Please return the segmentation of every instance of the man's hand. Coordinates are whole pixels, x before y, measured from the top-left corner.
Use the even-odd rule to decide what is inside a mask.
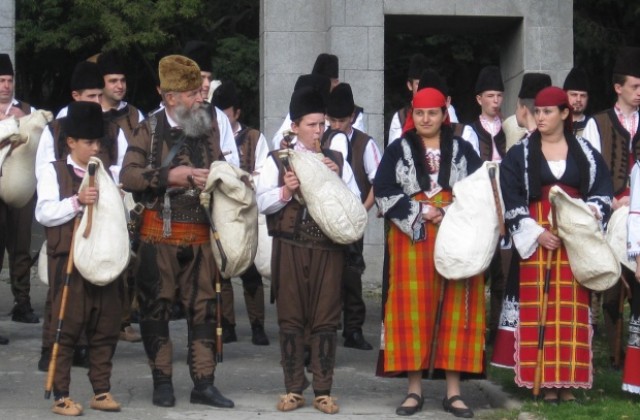
[[[290,171],[286,171],[284,175],[284,179],[283,198],[286,200],[290,200],[293,195],[300,185],[297,177],[294,172]]]
[[[338,174],[339,174],[339,166],[333,161],[329,158],[328,157],[324,157],[322,160],[322,161],[329,169]]]
[[[209,169],[200,169],[182,165],[173,168],[169,171],[168,180],[169,185],[190,188],[194,187],[189,179],[192,179],[194,185],[199,188],[204,189],[209,173]]]

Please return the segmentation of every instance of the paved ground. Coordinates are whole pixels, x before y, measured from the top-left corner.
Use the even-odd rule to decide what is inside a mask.
[[[95,419],[198,419],[213,418],[236,419],[327,418],[312,407],[313,394],[309,389],[305,394],[308,403],[305,408],[286,414],[277,411],[275,405],[279,394],[283,392],[283,381],[279,358],[274,306],[268,304],[266,332],[273,343],[268,347],[253,346],[250,341],[251,332],[245,310],[240,285],[235,283],[238,342],[224,347],[224,362],[218,366],[216,384],[225,395],[235,401],[236,409],[222,410],[189,403],[189,394],[192,387],[186,364],[186,323],[182,321],[171,322],[171,335],[174,342],[174,381],[177,403],[173,409],[158,408],[151,404],[152,383],[150,373],[141,343],[120,342],[115,355],[112,379],[112,394],[124,406],[120,414],[96,412],[87,407],[92,394],[85,369],[72,368],[71,397],[85,406],[85,417]],[[43,398],[45,375],[36,369],[40,351],[41,324],[31,325],[13,323],[7,314],[12,302],[6,265],[0,276],[0,333],[9,337],[12,343],[0,347],[0,419],[39,419],[56,417],[49,410],[51,403]],[[380,306],[378,297],[369,296],[365,336],[377,348],[372,351],[361,351],[345,348],[339,343],[333,391],[340,406],[340,412],[332,418],[353,419],[375,419],[396,418],[394,411],[406,392],[406,381],[401,379],[383,379],[374,376],[379,340]],[[510,402],[497,387],[486,381],[470,381],[463,384],[463,395],[478,417]],[[433,419],[450,419],[455,418],[442,410],[441,402],[444,392],[444,381],[424,381],[423,387],[425,399],[424,411],[414,417]],[[34,269],[32,277],[32,300],[37,313],[41,316],[46,288],[38,279]]]

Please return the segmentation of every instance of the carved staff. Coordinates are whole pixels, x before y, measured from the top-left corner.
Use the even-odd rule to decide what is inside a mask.
[[[544,347],[544,339],[546,324],[551,277],[552,272],[555,267],[552,267],[552,260],[557,261],[560,254],[561,245],[554,251],[548,249],[545,271],[542,306],[540,316],[538,335],[538,342],[537,359],[534,379],[533,396],[536,397],[539,395],[542,376]],[[557,224],[556,211],[553,199],[550,199],[552,218],[551,233],[557,236]],[[555,253],[555,260],[553,257]]]
[[[435,365],[437,346],[439,332],[443,309],[445,292],[446,286],[446,279],[442,278],[436,271],[436,279],[440,280],[440,291],[436,313],[435,322],[433,331],[433,335],[431,344],[430,359],[428,373],[428,378],[432,380]]]
[[[92,224],[94,204],[92,203],[88,205],[87,222],[85,229],[83,233],[83,238],[87,238],[90,234],[92,228]],[[89,184],[89,188],[95,188],[95,173],[97,164],[92,162],[88,164]]]
[[[71,242],[66,269],[66,275],[62,293],[60,308],[58,318],[55,339],[52,350],[45,387],[45,399],[49,399],[50,397],[54,379],[59,348],[60,339],[65,315],[68,298],[68,292],[74,265],[73,264],[73,259],[74,239],[75,233],[79,224],[82,213],[78,213],[75,219],[71,238]],[[51,285],[50,287],[54,287],[54,282],[52,278],[50,281]]]

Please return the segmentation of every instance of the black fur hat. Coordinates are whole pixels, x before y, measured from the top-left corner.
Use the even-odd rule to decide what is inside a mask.
[[[426,88],[434,88],[440,91],[445,97],[449,96],[449,92],[447,84],[444,80],[435,70],[431,69],[425,69],[420,76],[420,80],[418,86],[418,90]]]
[[[64,131],[67,136],[77,139],[98,139],[104,137],[104,123],[101,105],[93,102],[77,101],[69,103],[67,115],[62,122]]]
[[[480,72],[477,79],[475,87],[475,91],[477,95],[481,94],[483,92],[491,90],[492,91],[497,91],[504,92],[504,86],[501,73],[499,67],[495,66],[485,66]]]
[[[104,89],[104,79],[96,63],[86,61],[82,61],[78,63],[74,69],[71,79],[70,87],[72,91],[78,91],[86,89]]]
[[[237,91],[235,85],[232,81],[223,81],[220,86],[215,89],[213,93],[212,100],[213,105],[223,110],[230,107],[239,108],[239,99]]]
[[[97,64],[100,71],[103,76],[110,74],[125,74],[125,67],[121,59],[118,54],[114,51],[109,51],[99,54],[97,60]]]
[[[325,102],[321,94],[316,90],[310,87],[304,87],[294,91],[291,97],[289,108],[289,112],[291,120],[294,121],[308,114],[315,113],[325,113]]]
[[[341,118],[350,117],[353,113],[355,109],[355,105],[352,90],[350,85],[346,83],[340,83],[332,90],[329,96],[329,100],[327,106],[327,115],[336,118]]]
[[[552,85],[551,79],[549,75],[542,73],[526,73],[523,77],[520,91],[517,98],[524,99],[534,99],[538,92],[544,88]]]
[[[640,47],[623,47],[619,50],[613,70],[614,74],[626,75],[640,78]]]
[[[312,70],[312,74],[316,74],[323,75],[330,78],[339,79],[339,60],[337,56],[332,54],[322,53],[318,55]]]
[[[212,61],[211,59],[212,55],[211,50],[208,44],[202,41],[195,40],[191,40],[186,43],[182,51],[182,55],[186,56],[196,62],[201,71],[212,73],[213,71]]]
[[[14,71],[12,63],[9,55],[5,53],[1,53],[0,56],[0,75],[9,75],[14,76]]]
[[[587,75],[585,71],[580,68],[575,67],[571,69],[564,82],[563,87],[564,90],[584,91],[587,92],[589,91],[589,83]]]

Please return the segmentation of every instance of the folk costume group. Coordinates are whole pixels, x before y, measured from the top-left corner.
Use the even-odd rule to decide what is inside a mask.
[[[41,370],[48,371],[46,392],[54,395],[53,413],[77,417],[84,407],[71,398],[70,371],[73,364],[87,367],[94,396],[88,404],[94,410],[121,411],[111,392],[112,359],[119,339],[142,341],[151,371],[154,406],[174,407],[176,400],[173,384],[173,348],[168,326],[178,306],[183,308],[188,328],[188,368],[193,384],[189,402],[223,408],[235,407],[214,385],[216,365],[221,359],[221,343],[236,341],[232,286],[216,253],[219,237],[209,212],[211,197],[205,193],[217,163],[241,167],[258,211],[265,215],[270,238],[271,297],[276,303],[285,394],[278,397],[275,408],[286,413],[306,406],[305,389],[313,387],[313,408],[330,415],[340,410],[332,391],[339,328],[343,327],[344,347],[372,350],[362,333],[366,310],[362,297],[363,227],[349,241],[325,228],[343,217],[330,211],[319,212],[300,162],[312,158],[347,202],[355,202],[364,219],[374,204],[385,223],[383,318],[377,376],[408,378],[407,394],[395,411],[405,417],[423,410],[422,378],[445,378],[443,409],[456,417],[471,418],[475,414],[461,396],[461,379],[485,376],[486,343],[493,344],[492,364],[514,370],[516,385],[541,391],[547,403],[574,401],[573,389],[593,386],[592,342],[599,295],[606,324],[620,324],[616,303],[627,298],[632,304],[626,352],[612,345],[612,355],[623,369],[623,390],[640,394],[640,268],[623,268],[620,282],[598,295],[577,280],[564,242],[548,215],[556,213],[549,191],[557,188],[586,206],[602,237],[614,209],[629,211],[626,262],[640,263],[640,169],[637,152],[640,97],[640,48],[622,48],[614,69],[615,107],[590,119],[584,117],[586,81],[580,70],[571,71],[563,89],[552,86],[547,74],[524,74],[514,118],[520,131],[509,131],[500,114],[504,87],[498,66],[482,69],[475,88],[481,113],[471,124],[451,123],[455,116],[444,80],[415,58],[407,82],[413,101],[396,114],[384,155],[364,129],[362,109],[355,104],[350,85],[338,81],[337,56],[321,53],[311,74],[299,77],[290,100],[288,116],[270,145],[259,131],[240,124],[240,99],[233,84],[225,81],[213,94],[210,104],[210,57],[198,60],[199,44],[188,49],[192,54],[166,56],[158,62],[161,107],[146,117],[122,99],[127,92],[121,65],[108,53],[77,64],[71,86],[74,101],[43,129],[34,162],[37,192],[23,210],[45,227],[48,292],[43,319]],[[436,267],[437,242],[460,187],[488,163],[499,164],[500,191],[496,191],[497,218],[507,228],[500,247],[491,249],[485,270],[461,279],[447,279]],[[90,236],[91,217],[112,190],[130,193],[138,204],[128,216],[133,253],[109,280],[99,284],[74,258],[80,236]],[[264,330],[264,290],[257,262],[250,261],[241,276],[255,346],[270,344]],[[8,244],[16,322],[39,322],[30,304],[17,254],[22,247],[20,240]],[[3,120],[38,112],[11,97],[8,103],[0,89],[0,107],[8,105]],[[19,225],[11,207],[0,200],[3,227]],[[0,88],[5,75],[14,76],[8,56],[0,55]],[[131,326],[132,304],[139,310],[140,335]],[[485,280],[491,280],[490,316],[486,318]]]

